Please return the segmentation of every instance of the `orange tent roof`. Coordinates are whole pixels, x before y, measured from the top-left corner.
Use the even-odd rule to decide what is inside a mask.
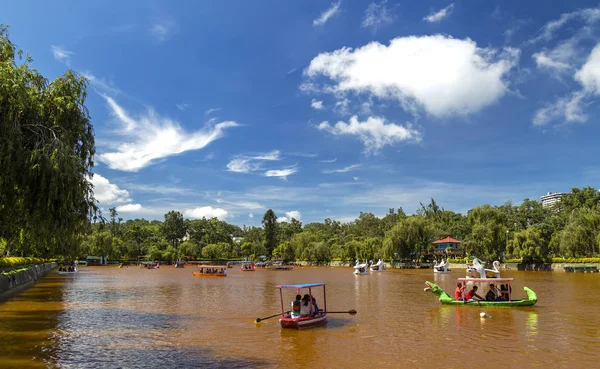
[[[446,238],[432,242],[434,243],[432,244],[454,243],[461,243],[461,241],[459,240],[457,240],[451,237],[446,237]]]

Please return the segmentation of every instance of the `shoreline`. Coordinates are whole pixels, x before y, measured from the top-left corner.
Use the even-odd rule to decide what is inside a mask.
[[[10,298],[32,286],[37,282],[37,280],[44,276],[59,265],[55,262],[54,262],[30,266],[25,270],[9,275],[4,275],[0,274],[0,302]]]

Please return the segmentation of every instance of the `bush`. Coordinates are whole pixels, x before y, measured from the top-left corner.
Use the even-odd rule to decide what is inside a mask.
[[[600,263],[600,257],[579,258],[558,258],[554,257],[556,258],[552,258],[552,263]]]
[[[28,270],[28,268],[21,268],[19,269],[14,269],[7,272],[4,272],[0,273],[0,275],[10,275],[18,273],[24,271]]]
[[[506,263],[520,263],[523,261],[520,259],[514,258],[512,259],[507,259],[503,262]]]
[[[42,264],[47,261],[41,258],[27,257],[6,257],[4,258],[0,258],[0,267],[12,267],[24,265],[37,264]]]

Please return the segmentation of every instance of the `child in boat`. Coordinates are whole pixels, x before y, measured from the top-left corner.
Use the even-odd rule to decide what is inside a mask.
[[[468,302],[476,302],[477,300],[476,301],[475,297],[479,298],[480,301],[485,299],[477,294],[478,287],[477,286],[473,286],[473,287],[467,294],[465,298],[465,303]]]
[[[463,301],[463,292],[465,289],[461,282],[457,283],[457,286],[455,290],[455,300],[459,301]]]
[[[292,308],[291,315],[292,318],[299,318],[301,315],[301,310],[302,296],[300,295],[296,295],[296,299],[291,303]]]
[[[320,313],[319,310],[316,299],[313,296],[312,298],[313,311],[312,315],[314,316]]]

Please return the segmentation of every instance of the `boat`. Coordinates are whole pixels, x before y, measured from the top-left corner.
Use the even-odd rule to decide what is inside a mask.
[[[156,269],[160,268],[160,264],[158,262],[156,263],[151,261],[147,261],[145,262],[141,262],[139,265],[140,268],[145,269]]]
[[[174,267],[177,268],[184,268],[185,266],[185,261],[176,261]]]
[[[369,274],[368,265],[367,261],[365,259],[365,263],[360,264],[359,260],[356,260],[356,265],[354,266],[354,270],[353,274],[358,275],[367,275]]]
[[[255,263],[253,262],[245,261],[247,262],[242,262],[240,269],[242,271],[254,271],[256,270]]]
[[[377,263],[370,266],[370,270],[374,272],[386,272],[387,270],[385,264],[385,262],[381,259],[379,259]]]
[[[500,278],[500,273],[499,269],[500,262],[495,260],[492,264],[493,269],[486,269],[483,264],[476,256],[473,260],[472,264],[467,264],[467,277],[478,278]]]
[[[281,317],[279,321],[282,328],[292,328],[297,329],[308,328],[327,324],[327,313],[326,298],[325,283],[310,283],[308,284],[303,284],[281,285],[275,287],[279,289],[281,302]],[[301,290],[308,289],[308,295],[309,309],[309,314],[305,316],[300,316],[300,310],[284,311],[283,289],[295,289],[296,295],[301,295]],[[313,288],[317,288],[322,286],[323,296],[323,309],[314,308],[313,300]],[[293,301],[291,306],[294,306]]]
[[[448,258],[444,263],[443,257],[442,260],[437,265],[437,261],[433,268],[434,269],[434,273],[438,273],[445,274],[451,273],[451,270],[449,269],[448,268],[450,262]]]
[[[199,272],[193,272],[193,275],[197,277],[227,277],[227,265],[199,265]]]
[[[278,262],[264,268],[268,270],[279,271],[288,271],[293,270],[293,266],[288,265],[284,265],[282,262]]]
[[[226,266],[228,267],[226,268],[233,268],[233,264],[231,262],[227,262]]]
[[[510,284],[513,280],[513,278],[458,278],[458,282],[460,282],[466,287],[468,283],[485,283],[489,284],[492,283],[501,284],[506,283],[507,300],[501,301],[488,301],[484,300],[478,301],[471,301],[465,302],[461,300],[457,300],[453,298],[437,285],[429,281],[425,282],[427,287],[423,290],[432,292],[434,295],[439,296],[439,300],[443,305],[466,306],[491,307],[500,307],[504,308],[513,307],[526,307],[535,305],[537,301],[537,297],[536,293],[527,287],[523,287],[528,297],[517,300],[512,300]],[[463,290],[463,299],[465,298]]]
[[[78,268],[76,263],[60,263],[59,265],[58,274],[61,275],[73,275],[77,274],[78,270]]]

